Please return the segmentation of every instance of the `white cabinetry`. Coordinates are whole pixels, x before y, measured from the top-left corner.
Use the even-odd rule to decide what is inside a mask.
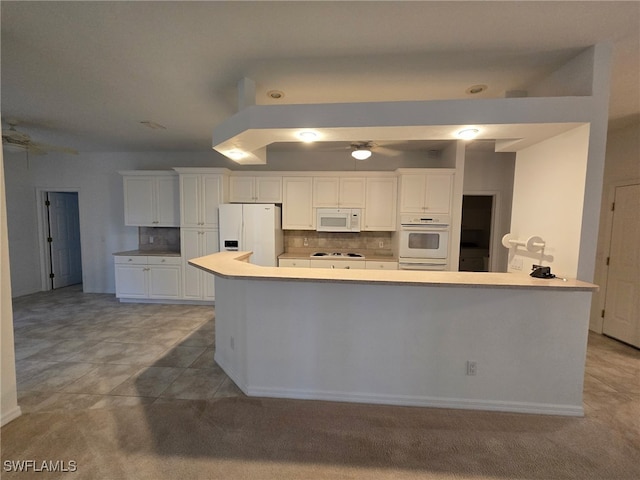
[[[279,267],[285,267],[306,268],[310,268],[310,259],[279,259]]]
[[[173,256],[115,256],[116,298],[149,299],[181,299],[181,257]]]
[[[398,270],[398,262],[394,261],[376,261],[366,260],[365,263],[365,269],[388,270]]]
[[[313,177],[283,177],[283,196],[282,225],[283,229],[296,230],[315,230],[315,217],[313,213]]]
[[[219,252],[218,209],[219,204],[226,202],[229,183],[228,170],[224,169],[190,168],[175,168],[180,175],[181,221],[181,253],[183,260],[182,291],[183,299],[214,301],[214,276],[188,264],[188,260],[210,254]]]
[[[314,177],[313,182],[313,206],[317,208],[364,208],[365,204],[365,191],[366,179],[363,177]]]
[[[310,268],[319,268],[342,269],[365,269],[365,261],[361,260],[336,260],[314,259],[309,259],[310,265],[309,263]]]
[[[124,196],[124,207],[125,225],[134,226],[169,227],[176,227],[180,225],[179,212],[178,176],[174,172],[154,171],[126,171],[120,172],[123,176]]]
[[[180,209],[181,227],[195,227],[218,228],[218,208],[219,204],[224,202],[225,183],[227,179],[226,175],[201,173],[180,173]]]
[[[181,254],[184,259],[183,274],[183,298],[191,300],[208,300],[213,301],[215,297],[214,282],[214,276],[188,264],[188,260],[210,254],[215,253],[219,251],[219,238],[218,230],[210,229],[205,229],[183,228],[181,231]]]
[[[366,180],[366,191],[363,230],[368,231],[396,231],[397,194],[397,177],[368,177]]]
[[[229,180],[229,192],[230,202],[241,203],[282,203],[282,177],[276,176],[231,176]]]
[[[402,174],[400,178],[400,213],[450,213],[452,197],[453,177],[453,171],[448,169],[440,171],[435,169],[424,173]]]

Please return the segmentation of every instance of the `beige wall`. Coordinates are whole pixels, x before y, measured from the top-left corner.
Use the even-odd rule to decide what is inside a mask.
[[[18,417],[21,413],[17,403],[17,393],[14,348],[13,321],[8,243],[5,195],[4,166],[2,151],[0,151],[0,424],[3,425]]]
[[[511,222],[511,233],[521,240],[526,240],[532,236],[540,236],[546,243],[542,264],[552,267],[552,272],[558,276],[574,278],[578,277],[578,265],[580,253],[582,223],[589,136],[589,125],[584,125],[577,128],[532,146],[517,153],[514,180],[514,191]],[[509,271],[519,271],[526,274],[530,273],[532,264],[540,264],[541,258],[539,252],[532,253],[521,247],[510,252]],[[521,262],[521,270],[516,269]]]
[[[600,223],[596,261],[596,266],[594,282],[600,286],[600,290],[594,294],[590,318],[590,329],[601,334],[603,321],[601,314],[604,304],[607,287],[607,274],[606,259],[609,251],[611,224],[612,218],[611,205],[612,199],[616,186],[632,183],[640,183],[640,118],[638,121],[624,128],[612,131],[608,135],[603,185],[602,206],[600,213]]]

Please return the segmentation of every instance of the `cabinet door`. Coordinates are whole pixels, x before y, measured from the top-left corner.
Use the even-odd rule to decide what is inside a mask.
[[[201,241],[202,255],[207,255],[219,252],[219,232],[216,230],[210,230],[202,232]],[[214,275],[207,272],[201,271],[203,287],[203,300],[215,300],[215,294]]]
[[[283,180],[283,229],[300,230],[313,230],[315,227],[315,219],[313,214],[312,199],[313,182],[311,177],[285,177]]]
[[[339,180],[340,185],[339,194],[339,204],[340,208],[364,208],[365,204],[365,193],[366,179],[358,177],[344,177]]]
[[[197,227],[201,223],[200,216],[200,179],[198,174],[180,174],[180,218],[182,227]]]
[[[310,259],[279,259],[279,267],[283,267],[304,268],[310,268]]]
[[[125,216],[125,225],[132,226],[156,226],[154,215],[155,202],[154,197],[155,193],[154,178],[150,176],[132,176],[123,178],[124,192]]]
[[[230,202],[243,203],[252,203],[256,201],[256,195],[254,185],[254,177],[247,177],[241,176],[235,177],[231,176],[229,180],[229,186]]]
[[[369,231],[396,231],[397,191],[397,178],[367,178],[366,185],[366,198],[364,214],[364,230]]]
[[[337,177],[313,177],[313,206],[321,208],[337,208],[339,205],[339,201],[340,179]]]
[[[177,176],[167,176],[156,178],[156,210],[155,221],[157,221],[156,226],[171,227],[176,227],[180,226],[179,216],[180,214],[180,205],[179,184]]]
[[[256,202],[263,203],[282,203],[282,177],[268,177],[255,177],[255,190]]]
[[[400,186],[401,190],[400,195],[400,212],[405,213],[422,213],[425,200],[425,175],[403,175],[401,178],[401,182]]]
[[[426,185],[425,206],[424,211],[430,213],[449,213],[450,211],[451,196],[452,190],[452,175],[448,174],[430,174],[426,176]]]
[[[116,264],[115,269],[116,297],[129,298],[146,298],[148,290],[147,279],[147,265]]]
[[[202,235],[202,230],[183,228],[181,231],[181,254],[183,259],[182,282],[182,293],[184,298],[189,299],[202,299],[202,286],[201,275],[202,271],[188,264],[188,260],[201,256],[200,253],[200,239]]]
[[[149,298],[163,298],[180,299],[180,282],[181,284],[180,266],[150,266],[147,272],[148,276],[149,294]]]
[[[218,207],[222,200],[222,179],[220,175],[210,175],[206,174],[202,176],[202,191],[201,206],[202,210],[201,223],[202,227],[218,228]]]

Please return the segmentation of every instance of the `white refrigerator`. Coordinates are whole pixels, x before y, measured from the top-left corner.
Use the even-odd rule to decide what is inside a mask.
[[[252,251],[253,255],[249,259],[250,263],[263,266],[278,266],[278,256],[284,251],[283,242],[283,234],[281,220],[281,208],[273,204],[221,204],[219,208],[219,219],[220,251]]]

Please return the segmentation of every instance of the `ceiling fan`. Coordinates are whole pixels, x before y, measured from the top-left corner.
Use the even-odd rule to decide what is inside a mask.
[[[375,143],[371,141],[367,141],[363,142],[353,142],[350,146],[352,157],[360,160],[364,160],[370,157],[373,152],[387,156],[396,156],[402,153],[400,150],[386,147],[378,143]]]
[[[58,152],[72,154],[78,154],[78,151],[72,148],[47,144],[38,142],[34,142],[28,134],[16,130],[17,121],[6,121],[9,128],[8,130],[2,132],[2,144],[10,149],[23,150],[31,154],[40,155],[44,155],[50,152]]]

